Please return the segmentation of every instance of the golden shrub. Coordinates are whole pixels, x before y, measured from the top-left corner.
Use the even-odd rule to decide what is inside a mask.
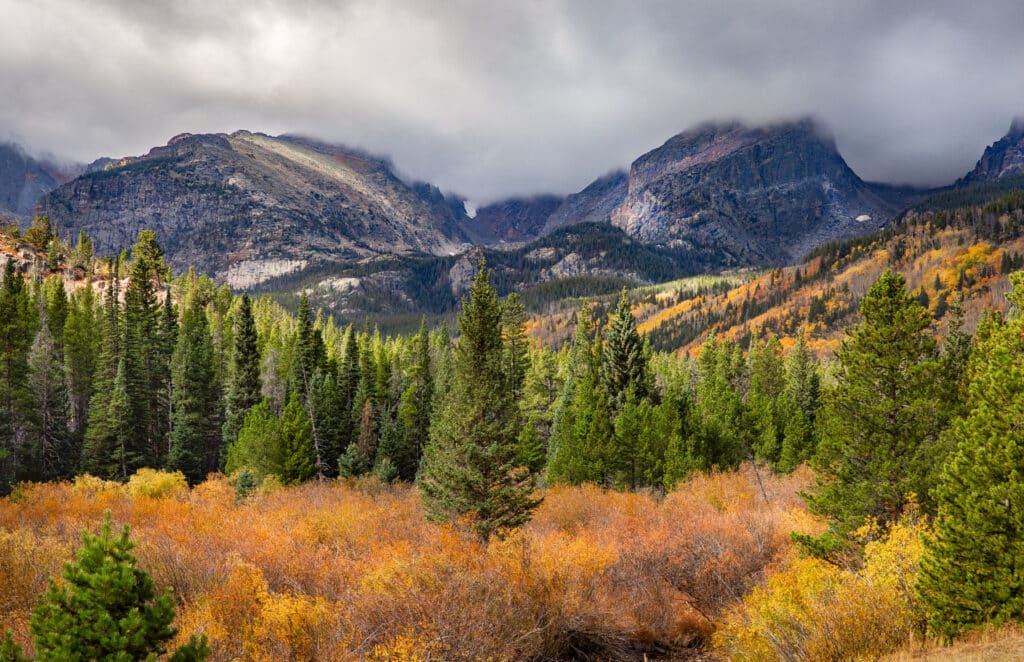
[[[892,525],[886,535],[866,545],[864,568],[844,570],[814,558],[792,558],[786,566],[769,577],[764,587],[757,587],[739,604],[728,610],[714,639],[718,648],[732,660],[835,660],[875,658],[897,649],[909,641],[920,629],[920,613],[913,588],[923,547],[920,539],[925,524],[908,520]]]
[[[133,497],[147,497],[155,499],[183,496],[188,493],[188,484],[182,472],[172,472],[156,470],[148,468],[141,468],[129,478],[126,487],[129,494]]]

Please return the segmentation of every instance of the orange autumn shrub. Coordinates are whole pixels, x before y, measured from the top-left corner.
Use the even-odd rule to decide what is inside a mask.
[[[0,499],[0,572],[25,579],[2,605],[2,618],[14,626],[17,640],[26,641],[25,617],[46,581],[77,548],[82,528],[93,527],[109,509],[116,524],[129,523],[140,564],[160,586],[171,586],[179,606],[180,637],[206,632],[217,660],[251,659],[396,660],[544,659],[585,656],[614,659],[705,642],[727,607],[763,580],[766,571],[789,554],[788,531],[812,525],[796,493],[808,483],[809,475],[769,476],[745,469],[699,476],[666,495],[611,492],[591,486],[550,488],[530,524],[486,546],[452,528],[426,522],[416,488],[373,480],[317,482],[260,492],[238,503],[229,479],[217,475],[189,490],[172,473],[142,472],[126,485],[82,477],[73,482],[21,486],[17,500]],[[4,536],[12,537],[11,550],[31,546],[46,553],[4,555]]]

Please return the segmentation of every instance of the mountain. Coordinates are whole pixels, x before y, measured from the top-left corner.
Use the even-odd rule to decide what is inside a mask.
[[[143,156],[93,164],[88,172],[43,196],[37,206],[62,228],[86,231],[101,252],[114,252],[131,246],[140,229],[154,229],[172,267],[178,270],[193,266],[236,287],[245,287],[322,262],[340,262],[387,254],[418,253],[441,255],[462,251],[470,240],[461,227],[464,212],[461,200],[448,199],[431,184],[403,182],[387,161],[356,150],[293,136],[277,136],[241,131],[231,134],[182,134]]]
[[[81,171],[81,167],[74,165],[60,165],[48,160],[39,160],[29,155],[18,145],[11,143],[0,143],[0,216],[7,215],[20,218],[26,218],[31,215],[38,199],[61,184],[71,179]]]
[[[580,192],[566,197],[543,223],[519,224],[520,228],[534,227],[538,236],[580,222],[611,223],[644,243],[686,249],[705,256],[717,252],[717,264],[741,266],[794,263],[813,248],[831,241],[866,234],[885,226],[908,205],[923,197],[920,191],[864,182],[848,166],[837,151],[834,141],[811,119],[768,126],[752,128],[736,122],[705,124],[674,136],[663,145],[637,158],[627,172],[615,172],[600,178]]]
[[[512,198],[479,208],[473,218],[464,220],[463,228],[476,243],[481,244],[510,243],[526,241],[537,237],[540,233],[551,214],[562,204],[563,198],[553,195],[542,195],[526,198]]]
[[[1024,117],[1019,117],[1014,119],[1007,134],[1002,138],[987,148],[973,170],[956,183],[958,187],[970,186],[978,183],[992,181],[1012,177],[1024,176]]]
[[[791,264],[817,246],[839,239],[866,234],[889,223],[907,204],[917,198],[919,192],[863,182],[840,157],[833,140],[811,119],[771,126],[751,128],[738,123],[707,124],[678,135],[635,161],[630,168],[628,192],[623,203],[612,214],[611,223],[644,242],[673,245],[716,245],[734,265]]]

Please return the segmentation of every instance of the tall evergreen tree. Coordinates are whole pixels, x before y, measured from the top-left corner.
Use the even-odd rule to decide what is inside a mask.
[[[516,466],[517,450],[515,423],[518,419],[517,404],[507,388],[510,379],[503,360],[508,350],[503,341],[502,310],[483,261],[471,286],[469,301],[464,301],[459,320],[460,337],[455,352],[455,376],[452,387],[431,427],[430,441],[424,452],[424,463],[418,481],[429,517],[436,520],[469,519],[478,537],[483,540],[526,522],[540,501],[533,496],[533,479],[527,467]]]
[[[559,373],[556,354],[545,348],[533,353],[524,383],[521,406],[524,422],[519,438],[521,462],[536,472],[542,471],[547,461],[556,406],[563,386],[563,382]]]
[[[602,482],[607,474],[605,460],[613,431],[606,398],[600,383],[601,352],[594,338],[595,331],[589,306],[585,305],[577,315],[577,326],[567,365],[565,382],[554,413],[548,452],[547,475],[549,481],[576,484],[587,482]]]
[[[801,335],[787,357],[786,366],[786,381],[779,408],[785,421],[781,453],[776,468],[782,471],[791,471],[812,457],[817,447],[817,417],[821,402],[820,377],[817,366],[806,345],[805,339]]]
[[[529,346],[526,334],[526,314],[525,309],[517,294],[511,293],[502,304],[502,323],[504,340],[506,351],[504,371],[508,377],[508,382],[507,386],[514,401],[518,402],[522,400],[525,377],[530,364],[529,355]]]
[[[178,314],[168,291],[159,313],[160,323],[155,336],[155,345],[152,351],[156,355],[153,364],[152,386],[154,390],[153,407],[153,432],[157,449],[157,464],[165,462],[170,450],[170,438],[173,425],[173,386],[172,363],[178,336]]]
[[[409,382],[402,394],[398,410],[399,430],[401,442],[392,460],[402,480],[413,480],[418,470],[423,450],[428,441],[434,391],[429,341],[425,320],[422,320],[419,332],[414,341],[415,362],[411,368]]]
[[[231,378],[227,391],[225,418],[223,429],[223,443],[225,448],[235,441],[243,423],[247,411],[261,401],[262,385],[260,374],[260,358],[257,334],[250,297],[246,292],[241,298],[235,318],[234,345],[231,359],[232,363]]]
[[[125,295],[124,348],[125,377],[129,399],[130,454],[132,464],[129,468],[131,472],[143,466],[156,466],[162,454],[161,418],[159,414],[159,399],[162,393],[158,367],[160,358],[156,352],[159,323],[159,311],[155,288],[162,272],[162,255],[152,230],[143,230],[139,234],[133,253]]]
[[[107,479],[113,478],[121,474],[120,465],[115,459],[117,421],[110,420],[110,407],[116,378],[122,355],[122,323],[120,311],[118,282],[116,278],[111,278],[104,293],[100,345],[93,382],[93,394],[88,407],[88,421],[84,435],[81,463],[83,471]],[[111,271],[116,273],[116,263],[111,261]]]
[[[352,414],[356,392],[360,379],[360,361],[358,337],[351,325],[346,330],[344,340],[344,350],[339,370],[338,387],[340,400],[338,406],[345,415],[339,423],[339,447],[343,452],[354,439],[352,419]]]
[[[316,458],[313,443],[313,432],[311,423],[297,393],[293,393],[283,411],[281,417],[281,481],[286,484],[299,484],[317,475]]]
[[[89,403],[93,395],[94,375],[96,371],[99,346],[99,330],[96,316],[94,295],[91,287],[85,287],[73,296],[69,306],[69,312],[63,329],[64,367],[68,385],[69,397],[69,423],[73,433],[80,443],[84,435],[88,414]]]
[[[143,466],[138,456],[133,455],[136,447],[132,443],[132,429],[129,418],[131,413],[131,403],[128,395],[125,362],[122,358],[118,363],[100,430],[101,440],[104,444],[95,457],[98,476],[113,477],[127,480],[134,471],[133,467]]]
[[[601,367],[602,384],[612,409],[617,412],[624,404],[630,389],[638,400],[650,397],[653,393],[653,380],[649,369],[650,351],[637,331],[636,323],[629,304],[627,290],[623,288],[616,310],[614,319],[608,331],[603,350],[603,363]]]
[[[194,297],[184,312],[172,361],[173,405],[173,426],[167,464],[169,468],[182,471],[191,484],[202,481],[208,471],[216,470],[220,454],[219,396],[214,378],[213,349],[206,315]]]
[[[937,384],[938,367],[936,342],[929,332],[931,317],[906,290],[903,277],[887,270],[866,294],[859,307],[864,321],[848,332],[837,353],[836,384],[826,399],[826,426],[813,464],[817,472],[816,484],[807,498],[811,510],[830,519],[830,531],[819,539],[801,538],[812,551],[826,555],[845,547],[851,533],[865,523],[883,524],[897,520],[914,494],[927,513],[935,509],[929,494],[944,453],[936,438],[947,423]]]
[[[752,339],[749,352],[750,374],[750,384],[746,402],[750,422],[751,446],[756,458],[764,460],[773,465],[777,464],[781,456],[786,422],[782,415],[780,401],[785,385],[784,365],[781,344],[776,336],[772,336],[762,348],[756,337]]]
[[[4,277],[0,292],[0,494],[6,494],[19,471],[19,451],[25,445],[29,431],[28,423],[32,408],[32,396],[29,381],[28,357],[37,331],[38,314],[21,276],[15,269],[13,261],[7,261],[4,270]]]
[[[247,467],[260,480],[269,475],[282,476],[284,463],[281,424],[280,420],[271,410],[266,399],[248,410],[236,439],[227,449],[225,471],[231,475]]]
[[[60,353],[52,336],[49,324],[43,322],[31,348],[28,364],[30,374],[29,379],[33,397],[33,409],[31,434],[26,445],[27,456],[23,461],[24,479],[39,481],[56,480],[70,477],[79,462],[73,446],[68,421],[69,406],[67,388]]]
[[[949,432],[956,446],[945,463],[934,494],[938,507],[934,536],[928,539],[917,588],[929,614],[928,625],[936,633],[949,639],[969,628],[1021,619],[1024,612],[1024,478],[1020,470],[1024,463],[1024,322],[1019,317],[1008,324],[990,316],[978,329],[979,341],[974,352],[965,415],[954,420]],[[1013,274],[1014,290],[1010,297],[1017,306],[1024,306],[1024,274]]]

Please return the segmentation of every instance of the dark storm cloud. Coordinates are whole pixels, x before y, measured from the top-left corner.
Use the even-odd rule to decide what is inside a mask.
[[[713,2],[475,2],[456,0],[385,2],[140,2],[136,0],[0,0],[0,138],[15,138],[32,148],[81,160],[140,153],[180,132],[251,130],[302,133],[390,155],[403,172],[483,201],[514,193],[575,190],[684,129],[707,119],[736,118],[757,122],[809,114],[819,117],[834,133],[847,160],[865,179],[941,184],[961,176],[1024,108],[1024,2],[824,2],[808,0]]]

